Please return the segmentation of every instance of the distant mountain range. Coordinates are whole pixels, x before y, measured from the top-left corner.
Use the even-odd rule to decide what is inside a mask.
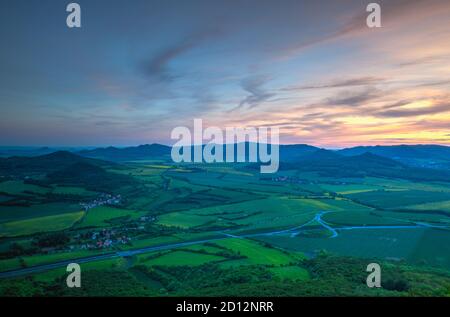
[[[125,161],[138,160],[160,158],[169,157],[171,152],[171,147],[159,144],[147,144],[134,147],[119,148],[115,147],[98,148],[91,150],[84,150],[77,153],[81,155],[87,157],[103,159],[115,161]]]
[[[100,148],[89,150],[85,150],[77,152],[78,155],[93,158],[116,161],[128,161],[154,159],[170,159],[170,156],[172,147],[159,144],[148,144],[139,146],[122,148],[112,147]],[[320,149],[309,145],[299,144],[297,145],[284,145],[280,146],[280,157],[284,158],[288,161],[295,161],[302,158],[306,155],[311,154]],[[247,156],[248,156],[249,144],[247,141],[245,144]],[[191,156],[194,152],[194,148],[199,146],[191,146]],[[237,147],[235,143],[235,153],[237,153]],[[224,148],[222,153],[225,153]]]
[[[85,148],[63,147],[35,147],[13,146],[0,146],[0,157],[23,156],[38,156],[48,154],[59,151],[63,151],[76,152],[87,149],[93,149],[89,148],[83,147]]]
[[[300,145],[280,145],[280,170],[294,169],[301,171],[317,172],[321,175],[333,177],[362,177],[367,176],[400,178],[418,180],[450,181],[450,147],[431,145],[357,147],[340,150],[327,150],[308,145],[298,144]],[[0,158],[0,175],[5,176],[11,175],[24,176],[36,174],[46,174],[50,179],[67,182],[74,179],[84,183],[90,178],[115,179],[110,175],[105,174],[107,169],[117,169],[122,167],[120,163],[128,161],[151,160],[162,160],[170,162],[171,147],[157,144],[123,148],[109,147],[75,152],[59,151],[38,156],[14,156],[6,158]],[[247,153],[250,144],[245,143]],[[64,175],[72,175],[66,179]]]
[[[441,181],[446,182],[450,181],[450,170],[446,169],[434,169],[423,167],[418,167],[405,164],[399,161],[367,152],[358,155],[350,156],[346,156],[327,150],[318,150],[317,152],[305,157],[297,162],[281,163],[281,169],[290,170],[296,170],[306,172],[316,172],[322,176],[338,178],[369,177],[378,177],[397,178],[421,181]]]
[[[418,167],[450,170],[450,147],[437,145],[406,145],[384,146],[360,146],[337,150],[329,150],[304,144],[297,144],[293,145],[280,145],[280,162],[293,163],[311,160],[319,161],[338,160],[342,160],[346,157],[358,156],[367,153],[399,162],[404,165]],[[171,147],[159,144],[148,144],[137,146],[120,148],[114,147],[97,148],[84,150],[72,150],[72,152],[82,157],[107,161],[117,162],[147,160],[157,159],[162,160],[170,160]],[[43,148],[36,148],[0,149],[4,156],[13,153],[20,156],[33,156],[52,153],[54,150],[45,147]],[[249,143],[245,143],[247,153],[248,153]],[[53,156],[43,157],[47,160]],[[64,153],[66,151],[59,151],[60,153]],[[16,162],[22,159],[15,159]],[[4,160],[0,158],[0,163]]]
[[[387,146],[361,146],[337,150],[328,150],[304,144],[296,144],[294,145],[280,145],[280,160],[284,162],[294,162],[305,159],[309,157],[322,158],[337,158],[341,156],[354,156],[369,153],[399,161],[404,164],[419,167],[442,168],[450,168],[450,147],[437,145],[409,145]],[[119,148],[111,147],[80,151],[79,154],[83,156],[108,160],[119,161],[165,158],[170,158],[171,147],[159,144],[152,144],[133,147]],[[246,143],[246,149],[248,152],[249,143]]]
[[[435,145],[399,145],[397,146],[361,146],[349,148],[338,151],[338,153],[347,156],[359,155],[365,153],[369,153],[399,161],[407,165],[419,167],[423,167],[441,169],[450,169],[450,147]]]
[[[374,154],[381,156],[389,157],[394,159],[409,158],[429,158],[431,155],[437,159],[443,159],[450,160],[450,147],[437,145],[406,145],[386,146],[382,146],[378,145],[376,146],[360,146],[343,149],[338,151],[340,154],[349,156],[358,155],[368,152]]]

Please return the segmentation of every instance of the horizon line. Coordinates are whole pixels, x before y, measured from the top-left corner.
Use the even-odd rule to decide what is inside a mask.
[[[166,144],[153,142],[155,143],[144,143],[136,145],[0,145],[0,150],[1,148],[34,149],[40,149],[44,148],[55,149],[88,149],[111,148],[116,148],[120,149],[136,147],[148,145],[159,145],[168,147],[172,148],[174,146]],[[336,147],[328,147],[317,145],[313,145],[306,143],[279,143],[278,145],[282,146],[297,145],[302,145],[314,147],[321,149],[332,150],[339,150],[352,148],[359,147],[378,147],[382,146],[384,147],[407,146],[437,146],[450,147],[450,144],[424,143],[419,143],[407,144],[403,143],[395,144],[376,144],[374,145],[360,144],[352,146]],[[252,142],[247,141],[243,142],[237,142],[232,144],[250,143],[254,143],[261,144],[258,142]],[[216,145],[226,145],[231,143],[216,143]],[[198,146],[198,144],[192,144],[189,146]],[[209,143],[201,143],[202,147],[203,146]]]

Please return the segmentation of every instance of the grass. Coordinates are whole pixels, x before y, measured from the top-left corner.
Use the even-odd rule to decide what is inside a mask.
[[[298,190],[277,183],[260,181],[259,177],[259,173],[254,174],[248,173],[235,173],[231,167],[227,169],[220,169],[220,172],[211,168],[206,172],[182,173],[178,173],[171,171],[169,175],[182,178],[191,184],[212,187],[220,187],[221,189],[232,190],[238,190],[266,193],[291,194],[297,193]]]
[[[62,261],[70,259],[74,259],[86,257],[95,255],[103,253],[101,251],[97,251],[79,250],[81,251],[66,252],[62,252],[43,255],[26,256],[22,258],[27,266],[33,266],[50,263]]]
[[[132,240],[131,245],[131,246],[126,245],[122,246],[121,245],[121,249],[132,249],[148,247],[152,246],[156,246],[164,244],[167,244],[181,242],[183,241],[179,238],[172,236],[161,236],[159,237],[144,238],[137,240]]]
[[[296,260],[294,257],[281,251],[281,250],[264,246],[258,242],[250,240],[244,239],[227,239],[214,242],[217,243],[216,244],[231,250],[241,255],[246,257],[244,260],[230,261],[234,264],[243,265],[241,264],[250,265],[256,265],[260,264],[265,265],[283,265],[288,264]]]
[[[111,259],[96,261],[94,262],[84,263],[80,265],[82,272],[93,270],[122,270],[126,269],[128,265],[127,260],[120,258],[114,258],[116,259]],[[33,276],[34,280],[44,282],[50,282],[58,278],[65,277],[70,273],[66,272],[66,267],[54,269],[44,272],[38,273]]]
[[[212,206],[165,214],[159,216],[158,224],[183,228],[190,228],[203,225],[218,225],[227,228],[231,228],[236,227],[234,233],[277,230],[300,225],[312,219],[317,212],[326,210],[329,211],[371,211],[371,208],[366,207],[345,199],[311,199],[277,196],[270,196],[272,197],[230,204],[224,204],[216,206]]]
[[[420,263],[426,265],[436,265],[440,267],[444,267],[450,269],[450,230],[431,230],[425,230],[424,232],[420,237],[419,241],[415,244],[412,252],[406,257],[408,261],[415,263]]]
[[[345,195],[346,194],[351,194],[363,192],[367,192],[381,189],[383,187],[373,185],[359,184],[338,185],[322,184],[321,183],[320,187],[328,191],[334,192],[336,193]]]
[[[291,237],[289,235],[264,237],[257,239],[288,250],[295,250],[314,254],[320,251],[325,251],[334,254],[346,256],[352,256],[372,259],[377,258],[391,260],[403,260],[411,263],[450,268],[450,236],[449,231],[420,228],[413,229],[367,229],[340,231],[338,237],[332,239],[326,238],[313,238]]]
[[[96,207],[89,210],[87,212],[81,223],[77,226],[78,228],[85,227],[103,227],[112,225],[108,222],[115,218],[126,217],[129,219],[135,219],[145,214],[145,212],[140,212],[140,211],[124,209],[105,206],[99,206],[101,207]]]
[[[176,197],[173,197],[165,203],[160,205],[159,209],[163,211],[176,211],[192,209],[217,205],[230,204],[245,201],[253,200],[263,197],[256,194],[251,194],[241,191],[227,190],[216,188],[211,188],[199,191],[192,192],[188,187],[178,187],[172,190]]]
[[[196,266],[204,264],[210,262],[221,261],[225,258],[218,256],[209,254],[205,254],[193,252],[184,251],[178,250],[180,251],[171,251],[155,258],[152,258],[151,255],[139,255],[138,260],[136,264],[142,264],[148,266],[153,266],[157,265],[162,266]]]
[[[223,251],[221,248],[218,248],[210,245],[200,244],[195,244],[197,245],[192,245],[187,247],[183,247],[183,249],[193,250],[196,251],[200,251],[212,254],[216,254]]]
[[[18,207],[0,206],[0,236],[29,235],[37,232],[64,230],[76,224],[75,229],[120,225],[151,212],[158,215],[158,224],[170,227],[165,229],[171,235],[154,237],[141,233],[132,237],[131,245],[119,245],[120,249],[133,249],[189,241],[200,241],[213,237],[222,238],[205,245],[199,243],[170,250],[143,254],[127,259],[121,258],[82,264],[82,270],[124,270],[129,268],[130,261],[147,266],[194,266],[218,262],[222,268],[245,265],[264,265],[276,279],[308,280],[310,276],[304,268],[293,264],[304,258],[304,253],[315,254],[322,250],[336,254],[372,258],[377,257],[450,267],[450,231],[425,229],[384,229],[339,231],[339,236],[333,239],[318,235],[291,237],[287,234],[262,237],[256,240],[228,238],[216,232],[231,227],[230,233],[259,232],[269,232],[299,226],[311,220],[320,211],[334,211],[324,215],[323,219],[333,225],[390,225],[407,224],[403,220],[409,220],[450,224],[450,217],[429,211],[450,211],[450,186],[440,183],[417,183],[401,180],[372,178],[348,179],[325,178],[313,173],[298,173],[290,170],[288,175],[313,180],[302,184],[276,183],[269,180],[262,180],[258,172],[236,169],[231,165],[201,166],[202,170],[188,167],[175,168],[159,162],[147,162],[119,172],[130,175],[142,181],[144,189],[130,188],[121,194],[126,197],[127,209],[103,206],[94,208],[83,215],[78,204],[60,202]],[[60,187],[46,188],[17,181],[0,183],[0,191],[25,197],[30,201],[41,201],[44,193],[83,196],[96,194],[79,187]],[[24,263],[28,266],[43,264],[78,258],[98,254],[102,251],[76,251],[23,257],[23,261],[19,258],[0,260],[0,271],[18,268]],[[65,267],[34,275],[36,279],[42,281],[51,281],[58,277],[66,276]],[[338,193],[339,197],[325,196],[324,191]],[[416,212],[398,212],[394,210],[404,209],[415,209]],[[0,200],[9,200],[12,196],[0,195]],[[233,259],[232,253],[241,255],[242,259]],[[230,250],[221,256],[222,248]],[[361,203],[385,208],[368,207]],[[271,247],[261,242],[267,242],[277,247]],[[29,240],[33,237],[22,237]]]
[[[172,168],[172,166],[166,165],[147,165],[144,167],[147,167],[153,169],[168,169]]]
[[[14,221],[23,220],[31,218],[42,217],[47,216],[60,215],[66,213],[71,213],[80,211],[80,206],[74,203],[56,202],[51,203],[35,204],[28,206],[0,206],[0,223]]]
[[[24,256],[20,258],[16,258],[3,260],[0,260],[0,271],[5,271],[15,269],[22,267],[20,260],[21,258],[26,267],[34,266],[62,261],[70,259],[74,259],[86,257],[96,255],[102,252],[99,252],[83,250],[83,251],[66,252],[62,252],[50,254],[45,254],[28,256]]]
[[[158,224],[166,226],[170,226],[182,228],[188,228],[198,226],[214,220],[216,219],[216,217],[206,216],[200,216],[179,212],[164,214],[158,217]]]
[[[6,181],[4,182],[0,182],[0,192],[6,193],[12,195],[18,195],[23,194],[26,192],[34,193],[43,194],[47,193],[51,191],[51,188],[43,187],[31,184],[26,184],[22,181]]]
[[[418,190],[427,191],[446,192],[450,192],[450,187],[446,184],[437,183],[429,182],[414,182],[406,180],[394,179],[376,178],[372,177],[368,177],[363,179],[364,184],[368,184],[375,185],[384,187],[387,190]]]
[[[0,272],[7,271],[19,268],[22,266],[19,258],[13,258],[9,259],[6,259],[0,260]]]
[[[370,208],[354,203],[348,200],[320,199],[310,199],[283,197],[272,196],[268,198],[246,202],[234,204],[210,207],[192,210],[187,213],[191,214],[215,216],[217,219],[222,218],[226,218],[237,225],[244,226],[234,233],[277,230],[297,226],[305,223],[313,218],[317,212],[323,211],[364,210],[370,210]],[[242,217],[233,219],[229,218],[230,214],[242,215]]]
[[[362,210],[354,211],[345,211],[328,213],[323,215],[322,219],[330,223],[335,225],[350,226],[379,225],[400,225],[405,224],[405,222],[393,219],[390,217],[384,217],[383,212],[361,211]]]
[[[297,266],[279,266],[281,267],[277,267],[269,268],[269,271],[276,277],[282,279],[303,280],[301,281],[310,279],[310,277],[309,272],[305,269],[301,267]]]
[[[431,210],[409,210],[409,212],[397,211],[375,211],[373,212],[385,218],[398,219],[406,221],[421,222],[448,225],[450,224],[450,217],[439,213],[435,213]]]
[[[83,217],[84,213],[82,210],[78,212],[70,213],[66,213],[58,215],[39,217],[24,220],[14,221],[9,222],[0,224],[0,237],[12,237],[25,235],[29,235],[42,232],[48,232],[59,231],[70,228],[78,221]]]
[[[184,180],[175,178],[171,178],[170,181],[169,185],[169,189],[174,189],[181,188],[188,189],[190,193],[191,192],[196,192],[208,189],[208,187],[206,186],[202,186],[191,184],[188,182]]]
[[[55,186],[52,191],[53,194],[65,195],[84,196],[92,196],[97,195],[97,193],[85,189],[81,187],[65,186]]]
[[[382,208],[399,208],[403,209],[409,205],[414,205],[432,202],[446,201],[450,200],[450,193],[446,192],[442,192],[415,190],[406,190],[402,191],[374,191],[348,195],[350,198],[372,206],[376,206]]]
[[[407,207],[408,209],[419,210],[425,210],[423,211],[429,210],[433,210],[448,211],[450,214],[450,199],[446,201],[432,202],[428,203],[413,205],[411,205]]]

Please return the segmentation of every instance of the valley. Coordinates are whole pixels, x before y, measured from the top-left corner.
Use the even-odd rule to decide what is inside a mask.
[[[156,296],[197,294],[200,286],[204,295],[264,295],[264,289],[272,295],[302,296],[319,295],[448,295],[450,279],[450,183],[444,181],[446,170],[434,175],[435,169],[412,167],[375,154],[343,157],[336,153],[302,147],[281,149],[281,171],[268,177],[251,163],[175,164],[168,159],[164,147],[142,147],[153,152],[141,156],[136,148],[121,150],[98,150],[103,155],[114,152],[113,158],[83,156],[79,153],[59,151],[44,155],[0,158],[0,293],[19,295],[112,296],[123,295]],[[384,289],[370,289],[365,286],[365,266],[372,262],[381,263],[387,278]],[[65,266],[72,262],[80,263],[88,289],[65,289]],[[98,275],[107,281],[97,286]],[[283,160],[283,151],[289,151],[288,160]],[[339,288],[331,288],[331,283],[339,283]],[[410,168],[419,173],[409,175]]]

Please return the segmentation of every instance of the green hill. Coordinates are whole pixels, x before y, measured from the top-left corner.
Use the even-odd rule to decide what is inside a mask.
[[[83,187],[89,190],[107,192],[115,192],[126,186],[135,186],[139,184],[135,179],[129,176],[106,171],[101,167],[85,162],[77,162],[64,168],[47,174],[47,183],[71,186],[78,186]]]
[[[108,162],[94,159],[86,158],[80,156],[67,151],[58,151],[48,154],[39,156],[29,157],[16,156],[5,158],[0,158],[0,175],[9,176],[25,176],[29,174],[45,174],[68,167],[76,163],[87,163],[95,166],[106,167],[113,167],[115,164]]]

